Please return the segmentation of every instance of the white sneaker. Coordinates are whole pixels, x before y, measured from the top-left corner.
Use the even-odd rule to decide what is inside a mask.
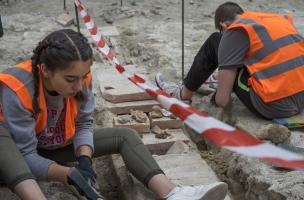
[[[163,74],[159,73],[158,72],[155,76],[155,81],[157,86],[165,92],[176,98],[181,100],[181,94],[180,96],[181,88],[178,84],[177,84],[173,82],[169,82]]]
[[[202,85],[197,91],[197,92],[205,94],[209,94],[210,93],[215,92],[218,86],[218,80],[217,75],[218,77],[218,71],[215,71]]]
[[[226,196],[228,188],[227,184],[223,182],[219,182],[207,185],[195,186],[181,186],[173,189],[175,190],[173,194],[166,198],[166,200],[223,200]]]

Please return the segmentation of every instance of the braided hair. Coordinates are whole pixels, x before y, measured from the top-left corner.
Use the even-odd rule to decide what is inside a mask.
[[[44,64],[47,69],[51,71],[55,71],[57,69],[63,70],[69,67],[71,62],[78,61],[87,61],[88,59],[92,59],[92,50],[88,42],[87,38],[80,33],[74,31],[70,29],[63,29],[51,33],[42,40],[33,51],[33,56],[31,57],[32,63],[32,71],[34,82],[34,88],[33,107],[35,114],[39,113],[40,111],[38,100],[39,98],[39,81],[39,65]],[[82,90],[74,97],[79,101],[86,101],[86,96]]]

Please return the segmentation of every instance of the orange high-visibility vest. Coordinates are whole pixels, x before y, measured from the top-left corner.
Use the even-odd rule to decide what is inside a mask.
[[[9,68],[0,74],[0,81],[3,83],[13,91],[14,91],[20,100],[24,108],[34,114],[34,111],[32,106],[34,87],[28,88],[25,83],[32,79],[32,63],[30,59],[26,61]],[[65,144],[71,140],[75,134],[75,121],[78,111],[78,106],[77,101],[74,97],[70,97],[65,99],[66,112],[65,121]],[[39,106],[41,110],[36,117],[36,122],[35,129],[37,136],[46,128],[47,118],[47,108],[45,100],[44,91],[42,81],[41,73],[40,72],[39,91]],[[91,75],[89,74],[86,79],[86,87],[89,88],[91,81]],[[5,116],[4,117],[1,109],[0,111],[0,120],[4,120]]]
[[[270,102],[290,96],[300,92],[304,91],[304,40],[293,25],[291,16],[266,13],[249,12],[245,12],[230,25],[228,29],[243,28],[247,33],[249,38],[250,44],[249,50],[246,54],[244,63],[250,75],[249,81],[248,83],[264,102]]]

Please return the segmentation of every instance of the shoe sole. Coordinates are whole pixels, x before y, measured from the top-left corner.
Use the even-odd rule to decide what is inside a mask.
[[[227,184],[222,182],[223,183],[218,183],[214,184],[214,186],[201,198],[198,200],[222,200],[226,197],[228,189],[228,188]]]

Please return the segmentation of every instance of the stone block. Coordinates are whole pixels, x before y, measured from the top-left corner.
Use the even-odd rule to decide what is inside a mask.
[[[152,97],[142,89],[137,86],[125,77],[118,72],[115,68],[112,68],[104,70],[103,69],[102,73],[98,74],[98,79],[99,85],[102,95],[103,98],[108,101],[113,103],[117,103],[137,101],[148,100],[152,99]],[[125,66],[125,67],[128,71],[132,71],[138,73],[137,70],[136,66],[132,65]],[[145,78],[144,74],[139,76]]]
[[[175,142],[174,143],[166,153],[167,154],[181,154],[188,153],[190,150],[188,145],[184,142],[180,140],[178,140]]]
[[[142,140],[145,145],[149,150],[152,154],[162,155],[165,154],[176,141],[182,141],[186,143],[186,144],[189,143],[189,138],[185,135],[181,129],[169,129],[168,132],[172,135],[165,139],[160,139],[155,137],[155,134],[151,133],[147,134],[145,134],[142,136]]]
[[[74,19],[72,15],[66,13],[62,13],[64,14],[59,15],[56,20],[56,22],[57,22],[63,26],[68,26],[74,23]]]
[[[154,156],[155,159],[170,180],[177,184],[184,185],[191,185],[210,184],[218,181],[218,179],[213,171],[201,157],[198,153],[192,152],[187,154],[172,154],[168,155]],[[135,178],[127,171],[122,160],[120,156],[116,155],[112,155],[114,167],[117,174],[119,174],[120,189],[125,200],[155,200],[155,196],[148,190]],[[226,196],[225,200],[230,200],[230,196]]]

